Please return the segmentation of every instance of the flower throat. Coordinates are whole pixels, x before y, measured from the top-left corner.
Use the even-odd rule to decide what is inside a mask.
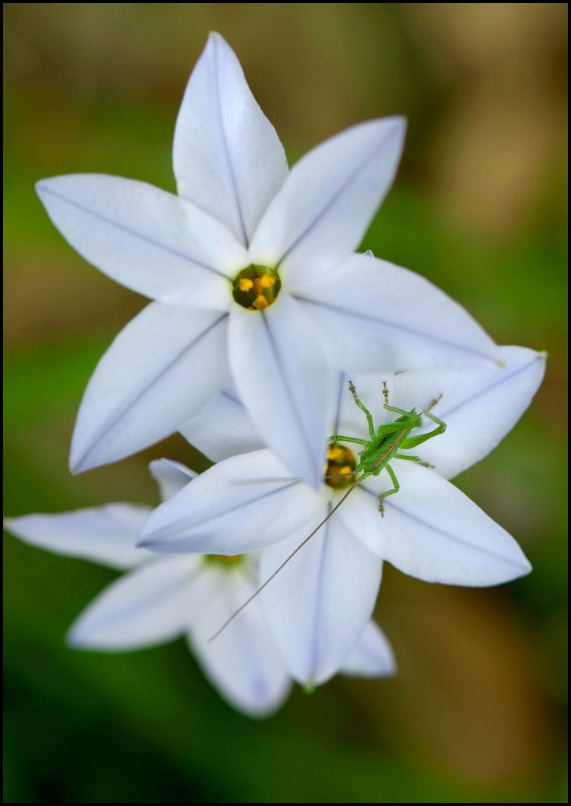
[[[281,287],[281,281],[277,270],[268,267],[252,264],[238,273],[232,282],[232,291],[234,299],[241,306],[249,310],[263,310],[272,304],[279,294]]]

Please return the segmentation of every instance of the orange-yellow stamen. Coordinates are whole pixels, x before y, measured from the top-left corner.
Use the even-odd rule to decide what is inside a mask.
[[[243,307],[249,310],[263,310],[273,304],[281,290],[281,281],[277,270],[266,266],[252,264],[239,272],[232,281],[232,292],[234,300]]]
[[[346,488],[355,482],[355,470],[357,462],[353,453],[350,449],[339,444],[332,444],[327,451],[327,463],[324,470],[324,480],[326,484],[334,489],[341,489]]]

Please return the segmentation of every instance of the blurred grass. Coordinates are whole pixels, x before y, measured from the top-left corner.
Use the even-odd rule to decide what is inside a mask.
[[[535,568],[529,577],[499,589],[474,591],[425,585],[387,568],[377,615],[394,645],[401,671],[394,680],[370,682],[338,678],[309,697],[296,690],[282,711],[269,721],[253,722],[232,711],[211,689],[181,641],[161,649],[118,655],[71,652],[62,643],[67,626],[114,574],[86,563],[53,556],[5,539],[6,670],[5,802],[566,802],[566,551],[566,219],[563,153],[560,4],[486,4],[488,11],[466,4],[237,4],[8,4],[4,6],[6,27],[5,146],[5,507],[8,515],[62,510],[120,500],[155,503],[157,494],[145,468],[149,459],[165,454],[201,469],[200,462],[177,437],[117,465],[73,478],[67,472],[67,455],[74,416],[86,382],[107,344],[144,302],[90,268],[61,240],[32,192],[36,179],[57,173],[99,171],[138,178],[173,190],[170,153],[175,115],[186,77],[211,27],[221,31],[238,53],[254,91],[294,158],[324,137],[363,118],[403,110],[411,120],[402,173],[365,239],[364,248],[425,275],[467,307],[499,343],[521,344],[549,351],[547,378],[527,415],[491,456],[459,478],[458,484],[520,541]],[[496,139],[476,141],[464,122],[472,117],[497,122]],[[459,176],[464,164],[485,166],[484,196],[473,175]],[[516,150],[509,138],[512,119],[524,122]],[[498,116],[497,86],[515,106]],[[504,172],[513,148],[520,170]],[[541,130],[524,124],[541,116]]]

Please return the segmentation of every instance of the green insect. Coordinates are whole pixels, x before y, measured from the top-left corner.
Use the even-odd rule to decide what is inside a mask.
[[[379,426],[375,431],[372,415],[357,395],[354,384],[349,380],[349,389],[357,406],[364,412],[367,420],[370,440],[366,440],[342,435],[335,435],[330,438],[330,443],[347,442],[365,446],[359,453],[360,461],[348,475],[357,475],[356,479],[350,488],[329,515],[330,516],[360,482],[370,476],[377,476],[386,468],[394,487],[379,496],[379,511],[384,514],[383,500],[390,495],[396,494],[399,490],[400,486],[393,469],[389,463],[394,459],[399,459],[416,462],[424,466],[430,466],[417,456],[404,454],[399,451],[411,449],[446,431],[446,423],[431,413],[431,409],[435,406],[441,396],[432,400],[428,407],[420,414],[414,409],[407,411],[390,405],[387,384],[383,381],[384,408],[400,415],[394,422]],[[426,415],[438,426],[427,434],[411,437],[407,436],[413,429],[422,427],[422,415]]]
[[[336,489],[349,488],[328,514],[265,581],[233,614],[208,641],[213,641],[234,619],[274,578],[326,523],[352,492],[362,481],[370,476],[377,476],[386,469],[394,486],[379,496],[379,511],[384,518],[384,498],[399,492],[400,485],[390,463],[394,459],[412,461],[427,467],[432,467],[417,456],[404,454],[400,451],[412,449],[445,432],[447,425],[430,411],[440,399],[441,395],[436,398],[419,414],[415,409],[408,411],[390,405],[387,384],[383,380],[384,409],[400,415],[394,422],[379,426],[375,431],[372,415],[357,395],[354,384],[349,380],[349,389],[357,406],[364,412],[367,420],[370,440],[336,434],[330,437],[330,446],[327,457],[328,461],[324,479],[327,484]],[[423,414],[438,426],[427,434],[410,437],[410,431],[423,425]],[[337,445],[341,442],[363,445],[358,464],[354,461],[352,452]]]

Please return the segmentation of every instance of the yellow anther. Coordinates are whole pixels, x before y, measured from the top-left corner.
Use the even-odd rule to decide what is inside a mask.
[[[340,490],[348,487],[353,483],[354,479],[357,462],[353,453],[348,447],[335,443],[330,445],[327,451],[327,463],[324,475],[324,482],[333,489]]]
[[[263,310],[272,305],[280,292],[281,282],[277,270],[264,266],[253,264],[242,269],[232,281],[232,292],[234,300],[243,307],[249,310]]]

